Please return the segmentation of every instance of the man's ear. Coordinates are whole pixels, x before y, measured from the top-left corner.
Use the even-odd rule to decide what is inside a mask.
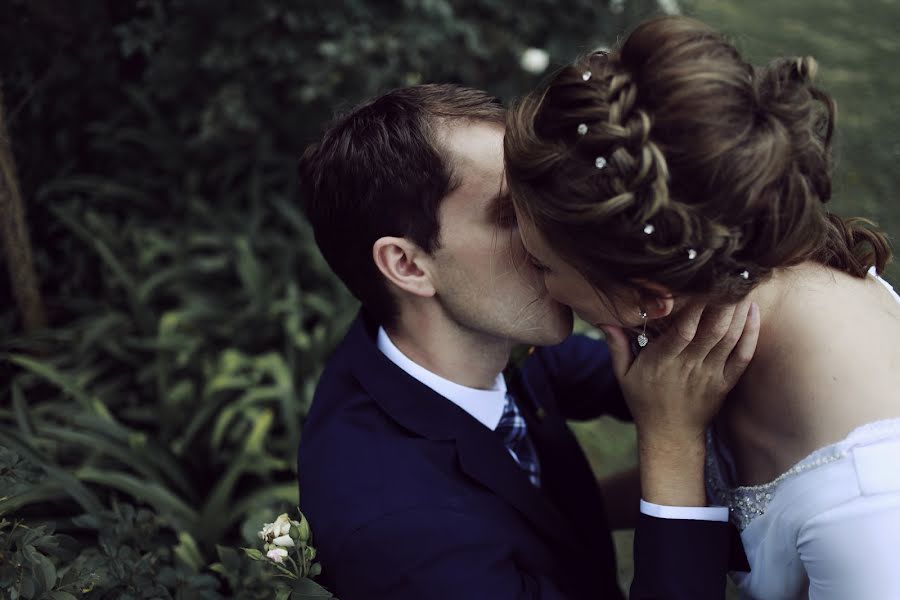
[[[388,280],[403,291],[422,297],[434,297],[435,291],[430,272],[431,264],[430,256],[426,253],[415,243],[405,238],[397,237],[382,237],[375,241],[372,248],[373,258],[377,267]]]
[[[674,299],[670,290],[666,287],[660,284],[653,282],[644,280],[636,281],[637,287],[637,300],[639,307],[647,313],[648,319],[658,319],[666,317],[670,315],[674,307]]]

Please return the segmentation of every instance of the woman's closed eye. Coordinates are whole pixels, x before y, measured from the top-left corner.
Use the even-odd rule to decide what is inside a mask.
[[[549,272],[550,269],[544,264],[542,263],[529,253],[527,257],[528,262],[537,270],[544,273]]]

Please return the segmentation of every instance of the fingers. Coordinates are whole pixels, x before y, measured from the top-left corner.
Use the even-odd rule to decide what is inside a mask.
[[[710,306],[705,307],[704,313],[693,341],[685,351],[700,360],[705,360],[710,353],[727,335],[732,324],[736,307],[732,305]],[[721,363],[724,363],[724,356]]]
[[[741,336],[726,362],[724,371],[725,379],[729,389],[735,385],[750,363],[754,355],[756,349],[760,331],[760,314],[759,307],[754,301],[750,306],[742,332]]]
[[[629,370],[634,359],[628,338],[624,331],[619,327],[611,325],[605,325],[600,328],[605,333],[607,343],[609,347],[613,369],[616,377],[621,382]]]
[[[710,351],[707,360],[711,360],[717,364],[724,365],[729,358],[736,345],[740,339],[745,328],[751,306],[750,300],[746,298],[736,306],[732,306],[732,318],[725,332]]]
[[[694,339],[705,308],[704,304],[694,304],[686,307],[677,318],[676,322],[658,339],[651,344],[653,353],[658,351],[671,356],[677,356],[689,346]]]

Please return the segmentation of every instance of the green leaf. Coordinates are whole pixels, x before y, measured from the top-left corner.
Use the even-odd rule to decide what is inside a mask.
[[[41,586],[44,591],[49,591],[55,586],[57,579],[57,575],[55,566],[48,557],[41,554],[37,554],[37,561],[33,566],[34,572],[39,578]]]
[[[13,407],[16,421],[23,435],[27,437],[32,437],[34,433],[32,429],[28,412],[28,406],[21,389],[17,382],[13,381],[11,387]]]
[[[154,482],[148,482],[129,474],[118,471],[97,469],[93,467],[86,466],[75,470],[75,476],[81,480],[120,490],[132,496],[135,500],[148,503],[152,506],[163,516],[169,520],[174,529],[186,531],[196,534],[199,520],[196,512],[170,490]]]
[[[174,549],[175,555],[187,566],[194,572],[199,572],[205,563],[195,540],[189,533],[183,531],[178,533],[179,542]]]
[[[205,398],[192,417],[180,436],[172,444],[173,453],[180,454],[192,442],[194,438],[203,428],[208,426],[208,423],[218,411],[221,403],[214,398]]]
[[[246,454],[255,455],[261,454],[263,451],[265,440],[271,428],[274,417],[273,411],[268,409],[260,412],[254,420],[250,434],[246,437],[243,450]]]
[[[260,550],[252,548],[242,548],[246,556],[253,560],[258,561],[267,560],[263,554]]]
[[[141,202],[149,202],[150,198],[141,190],[126,186],[108,178],[83,175],[55,179],[42,187],[38,197],[43,198],[52,194],[64,193],[68,194],[86,192],[93,196],[105,196],[114,197],[119,200],[131,199]]]
[[[291,597],[293,591],[290,587],[282,586],[277,586],[275,592],[275,600],[286,600]]]
[[[236,521],[255,508],[270,503],[279,503],[291,505],[298,505],[298,486],[295,482],[290,483],[269,485],[261,488],[249,494],[244,495],[234,506],[230,513],[230,521]]]
[[[202,509],[199,518],[202,531],[213,539],[218,539],[219,534],[232,524],[227,508],[232,502],[231,495],[237,481],[247,468],[247,463],[253,459],[245,454],[235,459],[223,476],[220,477]]]
[[[183,493],[188,494],[192,493],[194,489],[185,470],[185,464],[177,460],[167,451],[148,440],[146,434],[137,432],[114,421],[91,414],[82,413],[72,416],[73,422],[99,434],[110,436],[122,444],[127,444],[128,451],[136,465],[139,460],[146,463],[148,468],[154,468],[164,474],[167,478],[178,486]],[[134,456],[136,452],[140,457]]]
[[[137,450],[128,445],[115,442],[94,433],[86,433],[68,428],[53,426],[41,426],[38,431],[42,434],[49,436],[90,452],[105,453],[111,458],[124,464],[133,469],[148,480],[163,483],[163,479],[151,459],[154,453]]]
[[[248,239],[244,238],[240,238],[235,241],[235,248],[237,252],[237,268],[239,276],[242,282],[246,293],[253,301],[258,302],[263,300],[262,292],[265,288],[262,279],[264,275],[263,270],[259,262],[254,255]]]
[[[44,460],[28,443],[21,439],[12,431],[0,429],[0,444],[16,451],[23,457],[47,471],[48,479],[45,483],[49,485],[56,482],[89,513],[98,514],[103,510],[102,505],[97,497],[75,477],[67,471]],[[9,501],[14,502],[15,498]]]
[[[7,498],[5,497],[0,498],[0,515],[9,514],[15,514],[24,507],[52,500],[56,500],[64,498],[68,496],[63,485],[59,482],[51,481],[44,481],[32,486],[22,493]]]
[[[132,312],[142,330],[146,333],[151,332],[154,320],[146,305],[141,304],[136,282],[106,241],[77,220],[74,216],[68,214],[65,209],[55,205],[50,205],[50,210],[78,237],[95,251],[107,265],[126,292]]]
[[[326,589],[315,582],[309,579],[304,578],[293,581],[293,588],[292,600],[303,600],[321,598],[333,598],[332,594]]]
[[[250,407],[265,401],[280,399],[284,393],[282,389],[276,386],[266,386],[249,390],[236,401],[222,409],[217,419],[210,437],[211,447],[215,449],[220,447],[228,427],[237,416],[243,414],[247,416],[251,415]]]
[[[30,599],[34,597],[36,592],[35,580],[30,577],[25,577],[21,579],[21,584],[17,588],[21,595],[20,596],[21,598]]]
[[[218,545],[216,545],[217,553],[222,565],[229,571],[236,572],[240,569],[240,556],[234,548]]]
[[[28,356],[12,354],[7,357],[13,363],[33,373],[58,387],[79,401],[84,407],[89,409],[93,408],[95,399],[78,385],[72,377],[43,362],[34,359]]]

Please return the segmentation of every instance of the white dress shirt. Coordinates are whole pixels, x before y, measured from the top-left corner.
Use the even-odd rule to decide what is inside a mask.
[[[440,376],[419,365],[402,353],[390,339],[383,327],[379,327],[377,338],[377,346],[384,355],[409,375],[460,407],[478,421],[491,430],[495,430],[500,421],[507,401],[507,388],[502,373],[498,373],[492,388],[488,390],[482,390],[461,385]],[[717,521],[724,522],[728,520],[728,507],[687,507],[659,505],[641,500],[640,507],[641,512],[649,516],[660,518]]]

